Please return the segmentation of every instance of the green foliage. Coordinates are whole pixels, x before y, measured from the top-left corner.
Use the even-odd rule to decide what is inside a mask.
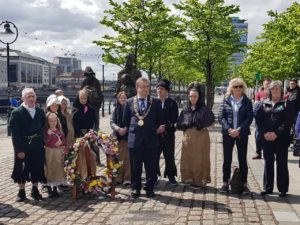
[[[225,5],[223,0],[207,0],[204,4],[197,0],[184,0],[174,6],[178,9],[183,12],[182,21],[185,25],[186,29],[185,35],[188,48],[186,49],[188,54],[185,54],[190,65],[205,75],[205,80],[207,87],[207,104],[212,108],[214,95],[214,86],[224,79],[228,73],[229,60],[231,55],[239,50],[241,46],[237,45],[240,33],[234,32],[234,26],[232,22],[231,15],[239,12],[239,7],[234,5]]]
[[[249,52],[245,61],[239,68],[239,73],[246,81],[250,85],[254,85],[255,81],[255,75],[259,70],[262,74],[262,77],[269,77],[275,80],[282,80],[291,77],[299,77],[300,73],[300,15],[300,3],[295,2],[284,12],[280,13],[269,11],[268,15],[272,18],[268,23],[264,24],[264,32],[258,37],[259,41],[249,47]]]

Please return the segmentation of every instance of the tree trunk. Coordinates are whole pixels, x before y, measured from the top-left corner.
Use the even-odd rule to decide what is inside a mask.
[[[211,110],[214,104],[214,91],[213,76],[212,63],[210,59],[207,59],[206,64],[206,82],[207,86],[206,101],[207,106],[208,106]]]

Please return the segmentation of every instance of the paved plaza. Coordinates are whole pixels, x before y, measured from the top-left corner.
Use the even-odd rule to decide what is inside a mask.
[[[230,194],[226,195],[218,193],[218,189],[222,184],[222,142],[219,125],[210,129],[211,149],[211,173],[212,181],[207,188],[195,190],[188,186],[181,185],[174,187],[168,184],[166,179],[161,178],[155,189],[157,198],[151,199],[146,198],[143,191],[139,199],[131,200],[130,195],[130,188],[117,187],[118,194],[114,200],[100,196],[90,194],[82,195],[76,200],[71,199],[71,190],[63,191],[61,197],[53,199],[48,199],[47,194],[43,193],[45,199],[37,203],[30,198],[31,185],[27,185],[27,196],[29,201],[22,203],[16,203],[17,185],[13,183],[10,177],[13,164],[13,151],[11,139],[6,136],[5,126],[1,125],[0,131],[0,224],[115,224],[149,224],[204,225],[222,224],[243,225],[247,224],[256,225],[287,225],[300,224],[300,169],[298,165],[298,158],[292,156],[292,152],[289,152],[290,190],[288,198],[279,198],[276,187],[274,195],[262,198],[259,193],[262,189],[263,167],[263,160],[252,160],[255,150],[253,135],[250,137],[248,154],[249,172],[248,180],[251,194],[238,196]],[[178,179],[180,182],[180,176],[181,132],[176,132],[176,162],[179,175]],[[107,114],[101,121],[100,129],[106,132],[110,132],[109,125],[109,117]],[[164,171],[164,161],[161,157],[161,170]],[[235,153],[233,165],[238,165]],[[100,155],[104,164],[104,155]]]

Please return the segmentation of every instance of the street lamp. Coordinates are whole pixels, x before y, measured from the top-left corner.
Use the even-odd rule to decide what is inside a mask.
[[[9,45],[13,43],[17,40],[18,36],[18,30],[15,24],[9,21],[3,21],[0,23],[0,27],[3,26],[4,28],[4,29],[1,33],[0,31],[0,42],[4,44],[6,44],[7,52],[7,81],[8,91],[10,86],[9,83],[9,76],[10,72],[9,67]],[[15,36],[11,41],[5,41],[1,39],[1,37],[8,37],[8,38],[12,37]],[[14,29],[15,29],[15,33],[11,30],[10,25],[10,24],[13,25]]]
[[[102,91],[104,94],[104,81],[105,83],[104,68],[105,66],[103,61],[102,60],[102,56],[104,55],[100,54],[98,57],[98,61],[97,59],[99,65],[102,67]],[[105,115],[104,109],[105,103],[104,99],[103,101],[102,110],[102,117],[106,116]]]
[[[10,79],[9,60],[9,45],[13,43],[17,40],[18,36],[18,30],[15,24],[9,21],[3,21],[0,23],[0,27],[3,27],[4,28],[2,32],[0,32],[0,42],[4,44],[6,44],[7,52],[7,84],[8,104],[9,102],[8,111],[7,109],[8,116],[7,121],[9,121],[10,113],[11,109],[10,108],[9,96],[10,90],[9,77]],[[9,127],[9,122],[7,122],[7,135],[10,136],[11,134],[10,125]],[[15,29],[15,33],[11,30],[10,26],[11,24],[14,28]],[[2,37],[5,37],[3,41]],[[7,36],[8,40],[6,38]],[[8,39],[12,38],[11,39],[11,40]],[[5,41],[6,40],[8,41]]]

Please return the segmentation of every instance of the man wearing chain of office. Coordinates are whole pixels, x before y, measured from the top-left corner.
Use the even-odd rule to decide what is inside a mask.
[[[131,195],[132,198],[138,198],[141,193],[142,184],[141,183],[142,167],[144,162],[144,164],[146,175],[146,182],[144,188],[146,193],[146,197],[151,198],[155,197],[154,186],[157,180],[157,157],[159,144],[158,139],[158,135],[164,132],[164,128],[160,101],[149,96],[150,84],[149,79],[141,77],[136,82],[137,95],[129,99],[128,100],[125,107],[123,117],[124,124],[128,132],[128,141],[129,153],[131,168],[131,186],[132,190]]]

